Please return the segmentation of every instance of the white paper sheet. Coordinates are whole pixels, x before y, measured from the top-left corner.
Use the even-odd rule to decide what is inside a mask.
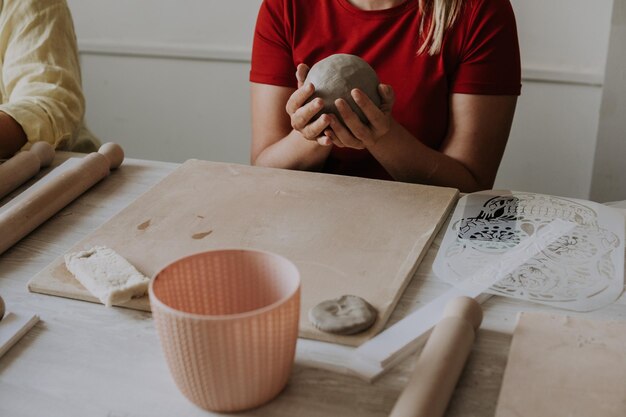
[[[37,315],[20,313],[20,314],[9,312],[0,320],[0,358],[38,322],[39,318]]]

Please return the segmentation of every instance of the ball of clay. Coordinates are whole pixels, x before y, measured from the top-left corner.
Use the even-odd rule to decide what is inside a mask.
[[[1,321],[4,316],[5,310],[5,305],[3,300],[1,296],[0,299],[0,319]]]
[[[366,330],[372,326],[376,320],[377,316],[377,312],[375,308],[361,297],[350,295],[343,295],[341,297],[321,302],[310,310],[308,316],[312,324],[321,331],[337,334],[348,335],[359,333]]]
[[[365,93],[378,108],[381,104],[381,99],[378,90],[379,80],[375,71],[369,64],[358,56],[347,54],[334,54],[318,62],[312,66],[304,83],[311,82],[316,90],[308,102],[318,97],[322,99],[325,107],[311,120],[315,120],[323,113],[334,113],[342,123],[343,121],[334,104],[336,99],[341,98],[347,102],[363,123],[369,123],[367,118],[353,99],[350,93],[352,89],[357,88]]]

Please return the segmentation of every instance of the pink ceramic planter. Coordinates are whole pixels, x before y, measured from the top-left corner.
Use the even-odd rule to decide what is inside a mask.
[[[196,405],[208,410],[230,412],[256,407],[274,398],[284,388],[292,369],[298,332],[300,304],[300,275],[295,265],[283,257],[266,252],[247,250],[219,250],[196,254],[176,261],[157,273],[150,283],[149,294],[154,320],[170,371],[181,392]]]

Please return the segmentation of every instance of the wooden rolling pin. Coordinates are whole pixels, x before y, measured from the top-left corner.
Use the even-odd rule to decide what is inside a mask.
[[[20,152],[0,165],[0,198],[5,196],[39,172],[41,168],[49,166],[53,159],[55,154],[54,149],[51,145],[45,142],[37,142],[27,151]]]
[[[441,321],[435,326],[418,359],[407,386],[398,399],[389,417],[439,417],[443,416],[459,377],[462,371],[474,341],[476,331],[482,321],[482,310],[479,304],[474,299],[467,297],[459,297],[454,299],[447,304]]]
[[[106,143],[96,152],[90,153],[69,169],[40,187],[28,189],[16,198],[15,204],[0,215],[0,254],[5,251],[51,217],[98,182],[109,174],[110,170],[115,169],[121,164],[124,158],[123,150],[119,145],[112,143]]]

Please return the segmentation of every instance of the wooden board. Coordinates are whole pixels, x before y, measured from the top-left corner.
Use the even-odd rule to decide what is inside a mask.
[[[561,417],[626,417],[626,390],[624,386],[626,379],[626,321],[602,321],[539,313],[521,313],[514,334],[497,407],[496,417],[540,416]]]
[[[382,329],[404,289],[457,198],[458,191],[453,189],[315,173],[189,160],[97,230],[73,247],[70,252],[87,249],[97,245],[109,246],[121,254],[147,276],[151,276],[171,261],[191,253],[220,248],[257,248],[278,253],[294,261],[302,274],[302,309],[300,327],[303,337],[357,346]],[[344,294],[355,294],[371,302],[379,311],[379,319],[369,331],[356,336],[336,336],[319,332],[308,322],[307,311],[319,302]],[[63,258],[59,258],[33,278],[29,284],[30,291],[97,302],[65,268]],[[149,310],[148,298],[130,301],[125,307]]]

